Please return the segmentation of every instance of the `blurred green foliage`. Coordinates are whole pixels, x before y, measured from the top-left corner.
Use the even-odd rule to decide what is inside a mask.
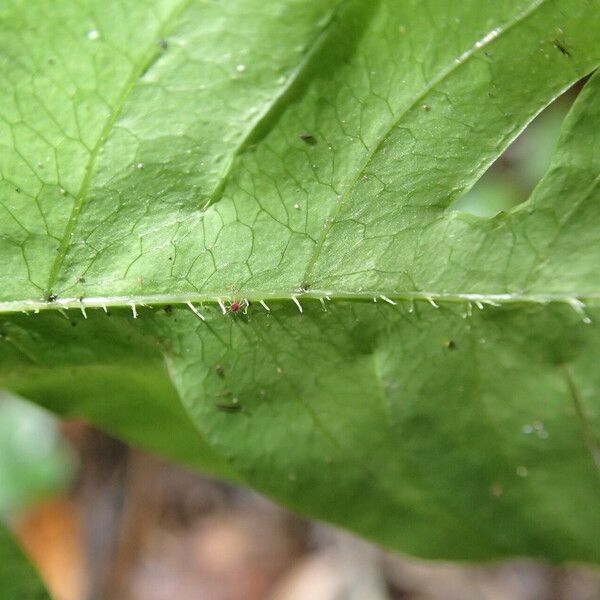
[[[64,488],[71,478],[75,465],[75,458],[67,445],[60,437],[56,420],[44,410],[18,398],[0,392],[0,517],[18,509],[46,495]]]

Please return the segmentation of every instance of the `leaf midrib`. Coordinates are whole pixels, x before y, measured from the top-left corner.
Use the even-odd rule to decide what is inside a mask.
[[[567,304],[584,317],[585,306],[600,306],[600,293],[586,294],[551,293],[543,294],[477,293],[453,293],[426,291],[404,291],[372,290],[356,292],[312,289],[307,291],[291,290],[254,290],[243,293],[233,299],[230,292],[160,294],[107,296],[97,296],[60,298],[55,301],[35,300],[21,300],[0,302],[0,313],[35,312],[50,310],[108,308],[128,308],[161,306],[166,305],[185,306],[190,303],[197,306],[219,307],[219,303],[227,304],[235,300],[247,300],[260,308],[260,301],[279,303],[283,302],[290,303],[296,300],[301,304],[305,301],[330,303],[338,301],[375,302],[386,305],[391,309],[400,308],[401,303],[427,302],[436,307],[447,304],[475,305],[473,310],[482,309],[486,306],[496,307],[521,304],[532,305]]]

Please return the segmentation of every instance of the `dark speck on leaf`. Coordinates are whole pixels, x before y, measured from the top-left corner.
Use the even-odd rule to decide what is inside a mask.
[[[553,45],[564,55],[570,57],[571,55],[570,51],[568,49],[564,43],[557,39],[553,40]]]
[[[169,315],[172,314],[173,310],[172,305],[168,304],[166,305],[165,305],[163,309],[165,313]]]
[[[50,293],[47,297],[47,302],[54,302],[56,301],[58,297],[57,294],[53,293]]]
[[[85,281],[86,281],[84,277],[79,277],[77,280],[78,283],[85,283]]]
[[[315,137],[311,134],[307,132],[303,132],[299,134],[299,138],[307,144],[310,145],[316,145],[317,141]]]
[[[15,192],[18,193],[22,192],[21,191],[20,188],[15,188]]]
[[[221,378],[223,378],[225,377],[225,373],[223,365],[219,364],[215,364],[213,368],[214,368],[215,373]]]
[[[446,340],[444,343],[445,348],[449,349],[447,350],[452,350],[456,349],[456,342],[453,340]]]
[[[168,41],[164,39],[160,39],[158,42],[159,47],[164,50],[166,50],[168,47]]]
[[[237,412],[241,410],[241,405],[232,403],[233,404],[217,404],[216,407],[219,411],[226,412]]]
[[[76,327],[77,325],[77,323],[73,321],[71,321],[71,325],[72,327]]]

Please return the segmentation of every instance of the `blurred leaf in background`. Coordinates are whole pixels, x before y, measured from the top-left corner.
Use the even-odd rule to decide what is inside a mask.
[[[0,392],[0,516],[5,516],[47,495],[64,489],[69,482],[75,469],[75,457],[59,434],[57,421],[46,411],[14,396]]]

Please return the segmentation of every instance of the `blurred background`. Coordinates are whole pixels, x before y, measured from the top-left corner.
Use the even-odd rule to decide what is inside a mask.
[[[129,447],[82,422],[61,422],[29,403],[0,392],[0,517],[8,523],[39,570],[56,600],[583,600],[600,599],[600,571],[584,565],[555,566],[530,560],[519,560],[483,565],[471,565],[421,561],[391,553],[325,524],[300,518],[249,490],[190,471]],[[451,207],[485,217],[507,210],[525,201],[547,168],[564,117],[581,87],[579,83],[542,112],[474,187]]]

